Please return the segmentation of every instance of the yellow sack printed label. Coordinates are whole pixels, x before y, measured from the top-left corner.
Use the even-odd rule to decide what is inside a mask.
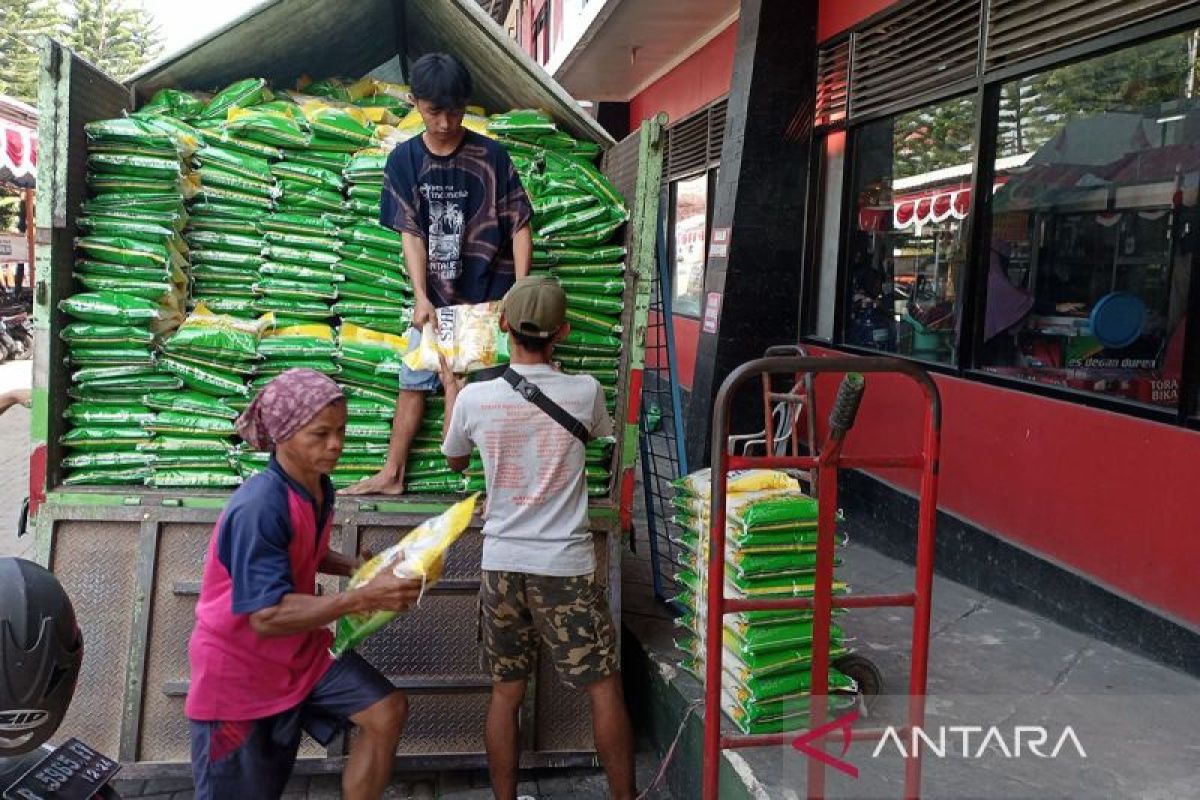
[[[797,480],[783,471],[763,469],[729,471],[727,482],[727,494],[737,494],[769,490],[782,490],[799,491],[800,487]],[[712,477],[710,469],[705,468],[676,481],[676,488],[689,495],[706,499],[711,498]]]
[[[342,324],[340,331],[341,341],[347,343],[380,345],[402,353],[408,350],[408,339],[404,336],[374,330],[359,326],[352,323],[347,322]]]
[[[326,341],[334,341],[334,331],[329,325],[321,324],[307,324],[305,325],[296,325],[279,328],[269,331],[266,335],[270,337],[297,337],[314,338]],[[265,315],[274,318],[274,313],[269,313]]]
[[[422,579],[422,593],[439,580],[443,570],[445,553],[467,528],[474,513],[479,493],[476,493],[452,506],[440,515],[426,521],[407,534],[396,544],[375,556],[356,571],[349,581],[348,590],[353,590],[369,582],[384,569],[390,569],[397,577]],[[346,615],[338,620],[331,655],[339,657],[395,618],[397,612],[378,611],[370,613]]]
[[[428,323],[423,328],[419,345],[404,356],[404,363],[412,370],[436,372],[440,370],[440,356],[445,358],[452,371],[461,374],[488,368],[507,362],[507,338],[499,329],[499,302],[471,305],[450,306],[437,309],[437,329]]]

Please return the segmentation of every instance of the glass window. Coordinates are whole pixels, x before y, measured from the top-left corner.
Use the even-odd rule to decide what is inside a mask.
[[[974,99],[964,98],[932,105],[864,125],[856,131],[853,161],[853,215],[846,258],[847,279],[842,334],[843,342],[932,361],[953,362],[959,298],[957,290],[966,259],[968,241],[965,220],[970,207],[970,184],[974,155]]]
[[[979,365],[992,373],[1177,409],[1188,295],[1197,231],[1197,190],[1200,185],[1200,103],[1197,99],[1197,36],[1188,32],[1013,81],[1001,87],[991,240],[982,267],[988,277]]]
[[[699,317],[703,290],[708,236],[708,199],[709,177],[706,173],[694,177],[676,181],[673,185],[672,229],[673,233],[674,286],[673,313]]]

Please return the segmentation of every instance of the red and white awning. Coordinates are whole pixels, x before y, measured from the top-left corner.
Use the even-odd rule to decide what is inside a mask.
[[[0,181],[15,183],[21,186],[32,186],[36,178],[37,150],[38,143],[36,131],[13,122],[0,119],[0,165]]]
[[[893,202],[893,227],[899,231],[914,226],[919,230],[932,223],[939,223],[949,219],[962,220],[968,216],[971,205],[971,189],[969,185],[962,185],[955,187],[942,187],[932,192],[918,193],[896,197]]]
[[[921,191],[908,192],[894,196],[890,208],[886,204],[861,207],[858,214],[859,229],[865,232],[900,231],[913,227],[919,236],[926,226],[953,220],[963,221],[969,215],[971,207],[972,189],[969,182],[938,186]],[[997,177],[993,187],[993,193],[1009,180],[1008,176]],[[890,211],[890,229],[888,224]]]

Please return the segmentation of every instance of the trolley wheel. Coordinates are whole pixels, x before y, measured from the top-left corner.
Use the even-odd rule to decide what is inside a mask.
[[[855,680],[859,687],[860,694],[868,712],[872,709],[878,697],[882,692],[884,684],[882,673],[873,661],[857,653],[852,653],[843,656],[832,662],[832,666],[845,675]]]

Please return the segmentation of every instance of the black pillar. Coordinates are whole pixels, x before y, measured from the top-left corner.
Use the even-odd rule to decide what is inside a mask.
[[[723,228],[730,231],[727,254],[718,245],[710,247],[703,299],[705,319],[699,342],[693,388],[687,411],[687,455],[691,468],[708,465],[713,399],[722,381],[736,365],[761,355],[768,346],[798,341],[802,262],[815,89],[817,0],[742,0],[736,54],[712,225],[715,237]],[[762,405],[758,397],[749,392],[734,423]],[[720,300],[719,316],[710,320],[713,302]],[[760,425],[761,412],[744,425]]]

